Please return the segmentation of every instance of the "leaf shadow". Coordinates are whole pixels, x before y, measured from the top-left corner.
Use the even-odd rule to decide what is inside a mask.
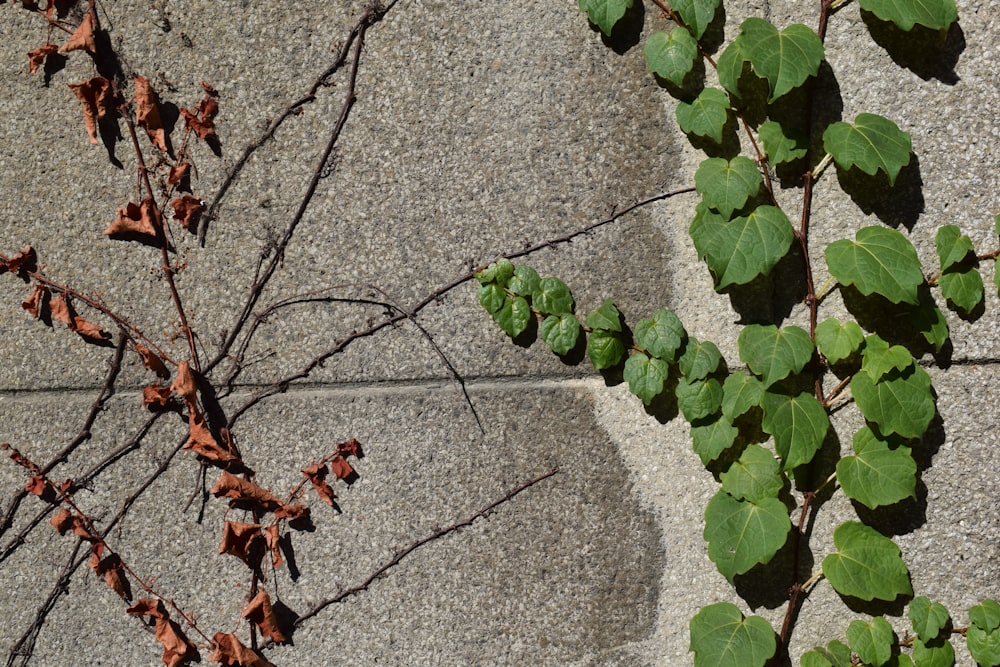
[[[631,7],[627,8],[624,15],[615,25],[610,36],[603,33],[595,24],[591,23],[591,29],[599,33],[603,44],[619,55],[623,55],[640,42],[644,23],[645,8],[643,2],[633,2]]]
[[[873,177],[856,168],[845,170],[837,168],[838,181],[841,187],[862,210],[866,214],[874,214],[885,224],[895,228],[902,226],[911,231],[925,207],[922,191],[923,182],[920,172],[919,158],[911,151],[909,164],[900,171],[894,185],[890,185],[887,175],[879,169]]]
[[[891,344],[897,344],[906,347],[916,359],[926,354],[931,354],[937,365],[943,368],[950,366],[953,349],[950,337],[938,351],[924,337],[924,331],[928,331],[935,318],[937,307],[927,285],[923,285],[918,289],[919,305],[892,302],[877,294],[864,296],[853,286],[840,285],[840,290],[844,305],[863,329],[877,334]]]
[[[790,251],[777,263],[769,274],[758,276],[747,284],[727,286],[720,293],[728,295],[732,306],[740,317],[739,324],[778,324],[789,317],[794,307],[801,302],[807,291],[801,269],[803,260],[800,246],[793,241]]]
[[[924,80],[936,79],[947,85],[956,85],[961,79],[955,71],[955,67],[966,47],[964,32],[957,20],[945,31],[932,29],[916,24],[911,31],[904,31],[891,22],[883,21],[869,11],[862,10],[861,15],[874,41],[885,50],[896,64],[911,71]]]

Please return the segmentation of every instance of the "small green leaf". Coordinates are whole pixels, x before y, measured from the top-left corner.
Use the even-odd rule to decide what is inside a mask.
[[[800,663],[800,667],[853,667],[852,658],[850,648],[841,642],[833,639],[825,648],[817,647],[803,655]]]
[[[857,116],[853,125],[843,122],[832,123],[824,132],[823,138],[824,149],[831,154],[839,167],[845,171],[855,166],[865,173],[872,176],[880,169],[887,174],[890,186],[894,185],[897,176],[902,168],[909,164],[911,147],[911,136],[899,129],[897,125],[890,120],[874,114],[862,113]]]
[[[750,370],[761,377],[766,388],[792,374],[799,373],[812,358],[814,348],[808,333],[802,328],[795,326],[789,326],[779,330],[775,325],[747,325],[738,336],[738,349],[740,358],[746,363]]]
[[[723,385],[724,397],[723,395],[722,409],[723,413],[728,419],[733,420],[745,413],[755,406],[760,405],[764,392],[764,386],[758,378],[742,373],[734,373],[727,377]]]
[[[531,310],[526,300],[521,297],[517,297],[512,300],[508,298],[500,310],[493,314],[494,319],[505,333],[513,339],[525,331],[532,315]]]
[[[513,276],[509,281],[507,285],[508,289],[515,294],[520,296],[527,297],[533,294],[538,288],[540,282],[540,278],[535,270],[529,266],[525,265],[519,265],[514,270]]]
[[[587,349],[588,355],[595,369],[602,370],[613,367],[619,364],[626,354],[626,348],[624,343],[618,336],[601,329],[592,331],[588,339]]]
[[[607,299],[600,308],[588,315],[586,321],[588,327],[595,330],[600,329],[612,332],[622,332],[621,319],[621,314],[611,299]]]
[[[720,417],[715,422],[690,427],[693,451],[700,457],[703,465],[707,466],[718,458],[735,443],[739,431],[726,417]]]
[[[559,315],[573,312],[574,301],[570,291],[563,281],[558,278],[550,277],[541,280],[532,294],[532,302],[535,309],[542,314],[551,315]]]
[[[1000,664],[1000,631],[996,630],[988,632],[977,626],[970,626],[966,633],[966,638],[968,649],[972,656],[981,667],[995,667]]]
[[[732,583],[734,576],[748,571],[757,564],[767,563],[784,544],[787,539],[791,525],[787,509],[781,501],[772,497],[765,498],[757,503],[736,499],[721,489],[708,503],[705,513],[705,526],[703,537],[709,544],[709,556],[720,572]]]
[[[728,470],[720,475],[723,490],[735,498],[758,502],[769,497],[776,497],[784,484],[778,462],[770,451],[759,445],[751,444],[743,452],[739,459],[730,466]]]
[[[870,624],[860,620],[852,621],[847,630],[847,638],[851,648],[858,655],[862,662],[873,667],[881,667],[889,662],[895,642],[895,636],[889,623],[883,617],[874,617]]]
[[[719,382],[713,378],[690,381],[684,377],[678,382],[676,393],[678,408],[689,422],[693,422],[715,414],[721,406],[723,394],[722,388]]]
[[[678,123],[682,131],[689,135],[693,135],[701,137],[709,137],[717,143],[722,143],[724,127],[729,118],[730,107],[728,95],[722,90],[715,88],[706,88],[690,103],[681,101],[676,108],[675,112]]]
[[[941,270],[946,271],[964,262],[970,254],[975,255],[975,250],[971,240],[967,235],[962,235],[959,228],[954,225],[942,225],[936,233],[936,248],[940,263]]]
[[[692,337],[688,337],[684,352],[678,361],[678,367],[681,374],[688,380],[702,379],[715,372],[721,364],[722,356],[717,346],[709,341],[702,342]]]
[[[850,385],[852,393],[859,408],[866,419],[878,425],[878,431],[884,435],[897,434],[905,438],[918,438],[926,431],[935,413],[930,377],[920,366],[913,364],[904,372],[892,371],[876,383],[868,373],[858,373],[852,379]]]
[[[822,572],[839,594],[869,601],[874,599],[893,601],[900,595],[912,595],[908,569],[900,556],[900,550],[893,541],[860,522],[845,522],[834,531],[834,542],[838,552],[827,556],[822,563]]]
[[[940,637],[926,642],[918,638],[913,642],[913,659],[919,667],[955,667],[955,655],[954,648],[947,638]]]
[[[931,300],[929,303],[923,303],[917,308],[912,309],[909,315],[911,323],[927,342],[933,346],[935,351],[940,351],[949,338],[949,331],[947,321],[941,311]]]
[[[669,34],[662,32],[656,32],[648,38],[644,47],[644,53],[648,68],[657,75],[671,82],[676,86],[681,87],[686,76],[691,72],[698,57],[697,42],[688,30],[676,25]]]
[[[746,619],[735,605],[725,602],[720,602],[702,608],[690,621],[690,649],[694,654],[694,667],[762,667],[773,656],[777,646],[774,630],[766,620],[756,615]]]
[[[739,84],[745,65],[749,63],[749,58],[744,53],[742,38],[738,37],[729,44],[718,59],[717,66],[717,73],[720,85],[737,98],[740,98]]]
[[[991,599],[985,599],[983,602],[970,608],[969,613],[969,617],[972,624],[987,632],[992,632],[1000,628],[1000,604]]]
[[[914,631],[922,640],[929,641],[937,638],[941,631],[947,627],[950,620],[950,616],[946,608],[938,603],[932,603],[927,597],[921,596],[911,600],[908,609],[908,615]]]
[[[955,269],[944,272],[939,280],[942,295],[959,313],[966,314],[970,313],[983,301],[985,292],[982,278],[978,270],[972,266],[959,270]]]
[[[880,439],[867,425],[855,434],[853,440],[854,455],[844,457],[836,464],[837,478],[846,495],[871,509],[885,505],[890,505],[907,498],[915,497],[917,467],[908,447],[897,441]]]
[[[642,353],[636,353],[629,357],[624,365],[623,376],[628,384],[631,392],[641,399],[647,405],[658,395],[663,391],[664,383],[668,377],[669,369],[667,362],[657,358],[651,358]]]
[[[878,335],[872,334],[865,338],[865,344],[863,350],[862,370],[868,373],[872,380],[877,382],[887,373],[893,370],[904,371],[910,367],[914,362],[912,355],[906,348],[899,345],[891,346]]]
[[[514,274],[514,268],[511,262],[504,258],[502,258],[496,262],[491,264],[485,269],[475,274],[476,279],[483,285],[494,282],[498,283],[501,287],[505,287],[507,283]]]
[[[910,31],[916,23],[934,30],[945,30],[958,19],[958,14],[954,0],[911,0],[907,1],[893,0],[860,0],[860,7],[875,14],[880,19],[891,22],[904,31]]]
[[[812,394],[802,393],[794,397],[781,393],[766,391],[763,397],[762,404],[764,415],[761,428],[774,437],[776,450],[783,461],[783,470],[789,470],[811,461],[822,445],[829,426],[829,419],[825,409]]]
[[[774,267],[788,252],[795,238],[790,223],[781,209],[770,206],[760,206],[748,215],[729,220],[719,214],[709,210],[704,201],[696,206],[696,215],[690,227],[690,234],[700,258],[704,259],[715,278],[717,291],[731,285],[739,285],[748,283],[758,276],[769,274]]]
[[[770,85],[771,94],[768,102],[772,103],[785,94],[802,85],[811,76],[815,76],[824,57],[823,43],[812,29],[802,24],[794,24],[779,32],[777,28],[767,21],[759,18],[748,18],[740,25],[740,36],[743,40],[743,48],[757,74],[767,79]]]
[[[711,24],[721,0],[673,0],[672,7],[680,16],[685,26],[691,31],[695,38],[700,40],[708,26]]]
[[[480,286],[478,292],[480,305],[493,316],[504,306],[508,299],[504,289],[495,283],[488,283]]]
[[[800,132],[794,131],[786,132],[779,123],[770,120],[763,123],[758,130],[758,136],[763,144],[765,153],[772,164],[778,164],[790,162],[803,157],[807,154],[808,146],[808,138]]]
[[[557,354],[565,355],[575,347],[581,329],[578,320],[571,314],[566,313],[561,315],[551,315],[545,318],[540,327],[542,340]]]
[[[634,330],[636,344],[654,357],[670,362],[674,361],[677,353],[686,340],[687,336],[682,323],[674,313],[667,309],[660,309],[650,318],[644,318],[637,323]]]
[[[896,230],[878,226],[870,226],[858,230],[855,241],[844,239],[831,243],[824,252],[830,273],[843,285],[853,285],[864,295],[879,294],[894,303],[904,302],[915,305],[919,304],[918,288],[925,281],[917,253],[908,239]]]
[[[743,156],[737,156],[730,160],[719,158],[709,158],[702,161],[695,173],[695,188],[709,207],[716,210],[727,220],[732,216],[733,212],[742,208],[750,198],[758,194],[763,183],[761,174],[756,164],[751,160]]]
[[[610,35],[615,25],[624,15],[627,9],[632,6],[634,0],[578,0],[578,6],[580,10],[586,12],[591,23],[597,25],[605,35]]]
[[[819,351],[832,365],[847,359],[857,352],[864,340],[864,335],[860,327],[856,322],[850,321],[842,324],[834,318],[830,318],[817,325],[815,333],[816,344]]]

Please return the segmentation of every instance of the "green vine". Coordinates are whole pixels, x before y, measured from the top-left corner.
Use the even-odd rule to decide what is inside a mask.
[[[816,30],[798,23],[780,29],[762,18],[750,17],[716,58],[709,28],[722,21],[721,0],[652,0],[673,27],[650,35],[642,49],[649,69],[677,100],[676,119],[682,131],[709,155],[693,175],[699,197],[688,232],[700,259],[706,262],[717,292],[750,289],[782,262],[795,264],[809,323],[802,327],[763,318],[742,328],[736,342],[741,368],[731,369],[715,344],[692,337],[676,315],[666,308],[629,325],[611,299],[582,318],[565,282],[502,258],[477,273],[480,303],[509,337],[531,341],[537,334],[558,356],[585,349],[594,368],[613,377],[617,373],[650,410],[666,400],[690,423],[693,448],[720,486],[705,508],[704,536],[712,562],[729,581],[766,564],[788,544],[795,557],[784,622],[777,630],[760,616],[747,617],[732,603],[706,605],[690,621],[690,646],[697,667],[761,667],[786,661],[792,628],[806,594],[824,578],[845,600],[906,601],[913,632],[899,639],[884,616],[852,621],[837,638],[800,656],[804,667],[895,666],[945,667],[956,664],[952,638],[961,637],[980,666],[1000,665],[1000,605],[989,599],[968,610],[969,625],[956,628],[944,606],[914,595],[907,566],[895,542],[864,521],[847,521],[836,528],[818,572],[799,572],[817,507],[836,488],[857,504],[873,510],[916,497],[918,466],[913,454],[937,412],[931,377],[916,360],[926,352],[939,353],[949,340],[948,326],[931,290],[961,317],[972,320],[985,304],[980,263],[996,259],[1000,250],[978,255],[969,237],[953,224],[940,227],[935,238],[939,265],[928,278],[911,241],[901,232],[875,224],[826,246],[822,259],[832,278],[829,288],[816,289],[808,239],[814,185],[831,163],[841,172],[891,190],[911,160],[911,138],[889,118],[861,112],[851,122],[818,120],[813,83],[824,63],[826,26],[839,2],[822,0]],[[953,0],[858,0],[861,8],[906,33],[918,26],[945,35],[958,18]],[[846,406],[848,396],[866,424],[853,434],[852,454],[820,456],[830,438],[832,410]],[[610,37],[635,0],[578,0],[589,21]],[[797,227],[778,200],[774,173],[794,175],[802,189]],[[820,317],[820,309],[836,291],[857,321]],[[750,157],[725,146],[742,131]],[[705,72],[714,72],[719,86],[707,85]],[[1000,271],[994,271],[994,284],[1000,290]]]

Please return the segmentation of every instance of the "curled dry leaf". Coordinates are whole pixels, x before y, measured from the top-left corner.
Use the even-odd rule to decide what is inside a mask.
[[[48,56],[58,51],[58,46],[55,44],[47,44],[28,53],[29,61],[29,74],[34,74],[43,63]]]
[[[72,325],[73,319],[70,309],[65,296],[62,292],[50,299],[49,308],[53,317],[58,320],[68,325]]]
[[[36,474],[31,476],[24,486],[25,491],[35,496],[43,497],[49,489],[49,487],[44,476]]]
[[[190,195],[186,195],[175,199],[170,204],[174,211],[173,218],[179,221],[186,231],[195,229],[202,213],[205,209],[204,202]]]
[[[191,369],[188,361],[181,361],[178,365],[177,372],[174,380],[170,387],[170,389],[184,399],[190,408],[196,404],[196,394],[197,388],[194,373]]]
[[[97,131],[98,120],[104,117],[111,111],[112,95],[110,82],[105,78],[98,76],[86,81],[68,84],[83,106],[85,125],[91,144],[98,144]]]
[[[102,343],[111,340],[111,334],[99,326],[90,322],[79,316],[74,316],[69,328],[89,342]]]
[[[127,581],[124,576],[123,564],[119,556],[113,553],[103,559],[104,543],[97,543],[92,546],[92,556],[89,565],[98,576],[102,576],[109,587],[113,590],[124,600],[128,601],[131,597]]]
[[[156,640],[163,644],[164,650],[162,661],[167,667],[176,667],[187,661],[200,660],[200,656],[194,644],[188,640],[178,625],[170,619],[161,600],[157,599],[141,598],[126,610],[128,614],[138,616],[149,616],[155,620]]]
[[[209,460],[217,463],[224,464],[237,460],[233,454],[220,446],[207,426],[201,414],[192,403],[188,403],[189,415],[190,436],[188,442],[184,445],[184,449],[190,449]]]
[[[84,49],[94,55],[97,50],[96,43],[94,37],[94,22],[92,13],[88,11],[78,27],[71,36],[69,40],[60,47],[59,52],[66,53],[80,49]]]
[[[0,272],[9,271],[19,273],[34,271],[36,267],[37,258],[34,250],[31,246],[27,246],[14,255],[8,258],[4,258],[0,257]]]
[[[276,523],[264,528],[263,533],[267,549],[270,553],[272,558],[272,565],[274,569],[279,568],[284,562],[280,547],[281,536],[280,535],[279,525]]]
[[[149,385],[143,388],[143,393],[142,406],[148,408],[161,408],[165,407],[171,394],[171,390],[169,386],[162,386],[158,383],[153,385]]]
[[[215,135],[214,117],[218,114],[218,104],[211,94],[208,94],[203,97],[198,106],[194,111],[181,107],[180,112],[185,120],[186,127],[194,132],[203,140]]]
[[[34,289],[27,299],[21,303],[23,309],[27,311],[30,315],[36,319],[39,319],[40,310],[42,307],[42,297],[48,291],[41,285],[36,285]]]
[[[170,186],[177,185],[180,190],[189,190],[188,178],[190,178],[191,162],[184,161],[171,166],[167,181]]]
[[[291,521],[308,517],[310,512],[307,506],[299,504],[285,504],[275,510],[274,513],[275,517],[281,519],[281,518],[288,519]]]
[[[135,350],[142,358],[144,367],[153,371],[156,375],[162,379],[168,378],[170,374],[162,359],[142,344],[136,343],[134,346]]]
[[[339,479],[345,480],[350,478],[355,472],[351,465],[343,457],[338,455],[331,460],[331,468],[335,476]]]
[[[221,663],[224,667],[274,667],[272,664],[242,644],[234,634],[218,632],[214,635],[213,639],[216,645],[213,653],[209,656],[209,660]]]
[[[219,554],[230,554],[242,560],[252,567],[256,566],[261,553],[259,549],[260,542],[263,538],[260,524],[225,521],[223,536],[219,549]]]
[[[136,121],[139,126],[145,129],[152,142],[163,152],[167,152],[165,132],[161,122],[156,96],[148,79],[137,75],[134,80],[135,84],[136,114]]]
[[[156,237],[158,225],[157,224],[160,220],[159,212],[152,198],[146,197],[139,205],[129,202],[125,208],[119,208],[117,217],[103,232],[107,236],[138,234]]]
[[[334,505],[335,494],[325,479],[329,471],[328,466],[316,463],[309,466],[301,471],[310,481],[319,497],[330,506]]]
[[[278,619],[271,604],[268,593],[265,589],[261,589],[248,604],[242,616],[257,625],[263,635],[273,642],[283,643],[289,640],[282,630]]]
[[[61,534],[63,534],[73,526],[73,515],[67,508],[61,508],[58,512],[49,519],[52,526]]]
[[[227,471],[223,471],[210,492],[217,497],[224,496],[239,501],[248,501],[258,504],[268,511],[282,506],[281,501],[274,496],[267,490],[250,481],[239,478]]]
[[[343,456],[351,455],[358,459],[362,457],[361,447],[360,444],[357,440],[352,438],[351,440],[337,444],[337,453]]]

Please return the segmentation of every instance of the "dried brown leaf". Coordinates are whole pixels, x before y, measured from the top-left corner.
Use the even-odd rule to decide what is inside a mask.
[[[71,528],[73,524],[73,514],[68,509],[62,508],[49,519],[50,523],[60,534],[64,534],[67,530]]]
[[[60,293],[50,299],[49,306],[52,316],[56,319],[63,322],[68,325],[72,325],[73,320],[69,306],[63,293]]]
[[[196,227],[202,213],[205,209],[204,202],[190,195],[186,195],[175,199],[170,204],[174,211],[173,218],[179,221],[182,226],[187,230],[191,230]]]
[[[191,162],[184,161],[173,165],[170,170],[167,181],[170,186],[178,185],[179,190],[188,190],[187,180],[190,176]]]
[[[213,639],[216,645],[213,653],[209,656],[209,660],[221,663],[225,667],[274,667],[272,664],[242,644],[233,634],[219,632],[214,635]]]
[[[310,481],[319,497],[330,506],[334,505],[335,494],[325,479],[329,472],[329,468],[324,464],[320,464],[316,463],[307,467],[301,471]]]
[[[48,56],[58,51],[58,46],[55,44],[47,44],[28,53],[29,59],[29,74],[34,74],[43,63]]]
[[[281,518],[288,519],[292,521],[306,517],[311,513],[307,506],[299,504],[285,504],[275,510],[274,513],[275,517],[281,519]]]
[[[33,495],[41,497],[45,494],[49,487],[44,476],[36,474],[31,476],[24,486],[25,491]]]
[[[123,208],[118,208],[118,214],[114,221],[103,232],[107,236],[134,234],[139,234],[156,237],[156,230],[149,215],[144,215],[143,207],[130,202]]]
[[[271,553],[272,561],[272,565],[274,569],[279,568],[284,562],[280,547],[280,540],[281,540],[279,524],[276,523],[264,528],[263,533],[267,549]]]
[[[259,541],[263,539],[260,524],[226,521],[224,525],[224,533],[219,549],[219,554],[230,554],[242,560],[252,567],[256,566],[257,562],[261,554]]]
[[[268,593],[265,589],[261,589],[248,604],[242,616],[257,625],[263,635],[273,642],[283,643],[289,640],[282,630],[278,619],[272,607]]]
[[[281,501],[274,496],[267,490],[250,481],[239,478],[227,471],[223,471],[210,492],[217,497],[224,496],[239,501],[247,501],[257,503],[265,509],[272,509],[282,506]]]
[[[36,267],[36,262],[37,258],[34,250],[31,246],[27,246],[11,257],[4,260],[0,259],[0,274],[4,271],[8,271],[20,273],[34,271]]]
[[[74,316],[69,328],[89,342],[101,343],[111,339],[111,334],[99,326],[90,322],[79,316]]]
[[[184,448],[192,450],[211,461],[224,464],[237,460],[234,455],[219,445],[199,412],[192,403],[188,403],[189,415],[190,437]]]
[[[157,97],[148,79],[137,75],[134,80],[135,84],[136,112],[136,121],[139,126],[145,129],[151,140],[161,151],[167,152],[165,132],[161,122],[157,101]]]
[[[153,385],[149,385],[143,388],[143,393],[142,406],[148,408],[161,408],[165,407],[170,397],[171,391],[169,386],[162,386],[158,383]]]
[[[174,381],[169,388],[183,399],[188,404],[191,409],[196,403],[197,384],[194,374],[187,361],[180,361],[178,366]]]
[[[140,598],[126,610],[126,614],[137,616],[150,616],[157,619],[164,619],[169,617],[163,604],[162,600],[154,598]]]
[[[126,610],[129,615],[154,617],[156,628],[156,640],[164,645],[164,652],[161,659],[167,667],[176,667],[186,661],[199,659],[200,657],[194,644],[188,640],[178,625],[170,619],[161,599],[141,598]]]
[[[97,50],[96,43],[94,37],[94,20],[91,12],[88,12],[84,17],[81,23],[71,36],[69,40],[60,47],[59,52],[66,53],[80,49],[84,49],[94,55]]]
[[[98,120],[106,115],[111,111],[112,95],[111,83],[105,78],[98,76],[86,81],[68,84],[83,106],[85,125],[91,144],[98,144],[98,135],[97,128]]]
[[[333,474],[339,479],[348,479],[354,474],[354,470],[350,464],[343,457],[338,455],[332,459],[330,464]]]
[[[134,346],[136,351],[142,358],[144,367],[156,373],[156,375],[162,379],[168,378],[170,374],[164,363],[163,359],[142,344],[136,343]]]
[[[36,319],[39,318],[42,307],[42,297],[48,291],[41,285],[36,285],[32,293],[21,305],[30,315]]]
[[[360,444],[357,440],[352,438],[351,440],[337,444],[337,453],[344,456],[351,455],[356,458],[360,458],[362,454]]]

